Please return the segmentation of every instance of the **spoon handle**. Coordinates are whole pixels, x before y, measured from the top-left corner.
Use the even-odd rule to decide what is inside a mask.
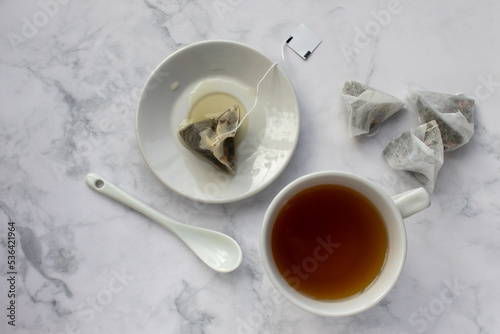
[[[178,236],[179,236],[175,228],[178,222],[168,217],[136,198],[99,176],[93,173],[87,175],[85,180],[88,186],[96,191],[105,195],[141,213],[151,219],[159,223]]]

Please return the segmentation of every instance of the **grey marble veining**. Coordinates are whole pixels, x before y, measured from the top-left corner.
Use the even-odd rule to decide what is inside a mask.
[[[141,0],[114,1],[42,0],[27,3],[7,0],[0,2],[0,95],[2,103],[0,123],[0,310],[0,333],[465,333],[498,333],[500,232],[500,128],[500,77],[499,4],[492,0],[472,4],[466,1],[345,1],[313,2],[226,0],[193,1]],[[446,153],[429,209],[407,219],[408,251],[406,264],[398,284],[380,304],[359,315],[343,318],[323,318],[302,311],[285,300],[270,283],[260,262],[259,237],[262,218],[269,202],[288,182],[313,171],[333,169],[357,173],[382,186],[391,196],[419,185],[410,175],[390,169],[381,152],[391,139],[418,124],[417,115],[405,109],[384,122],[376,136],[349,139],[344,111],[339,97],[344,80],[359,80],[406,101],[408,89],[423,89],[453,94],[462,93],[476,100],[475,133],[470,142],[456,151]],[[306,62],[287,49],[282,67],[295,89],[301,110],[301,136],[294,156],[280,177],[258,194],[236,203],[201,205],[174,193],[157,181],[142,158],[135,137],[135,112],[141,89],[152,70],[171,53],[191,43],[211,39],[228,39],[242,42],[279,61],[282,42],[302,22],[324,40]],[[94,171],[166,214],[181,221],[227,233],[239,242],[245,255],[240,268],[229,274],[215,273],[201,263],[180,240],[147,218],[90,190],[83,181],[86,174]],[[16,223],[16,326],[8,324],[8,222]]]

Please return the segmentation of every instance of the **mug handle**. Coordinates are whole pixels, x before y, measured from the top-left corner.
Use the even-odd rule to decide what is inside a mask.
[[[413,189],[397,195],[393,196],[392,199],[396,205],[401,214],[402,218],[406,218],[430,206],[430,196],[428,192],[424,188],[420,187],[420,188]]]

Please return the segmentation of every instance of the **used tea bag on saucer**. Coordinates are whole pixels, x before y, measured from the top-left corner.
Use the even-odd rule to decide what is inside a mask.
[[[471,138],[474,132],[474,100],[463,95],[453,95],[424,91],[409,91],[409,98],[417,113],[421,124],[426,123],[432,120],[436,121],[440,129],[445,151],[452,151],[466,144]]]
[[[404,107],[404,102],[397,98],[356,81],[346,81],[341,95],[342,100],[347,112],[348,128],[350,138],[356,136],[363,134],[367,134],[395,113]]]
[[[397,170],[402,170],[407,172],[416,178],[421,183],[422,183],[429,192],[433,192],[438,173],[443,163],[444,155],[443,144],[439,127],[436,121],[433,120],[409,131],[405,132],[390,142],[383,151],[384,156],[391,167]]]
[[[236,161],[234,137],[236,133],[236,129],[239,123],[240,115],[239,107],[235,106],[227,110],[217,117],[204,120],[190,124],[181,128],[179,134],[189,148],[198,153],[209,161],[214,165],[224,170],[230,174],[235,174],[236,166]]]

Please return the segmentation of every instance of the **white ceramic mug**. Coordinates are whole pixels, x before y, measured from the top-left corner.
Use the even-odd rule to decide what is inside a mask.
[[[262,225],[260,246],[263,265],[272,283],[290,302],[303,309],[312,313],[325,316],[346,316],[356,314],[366,310],[381,301],[393,287],[398,279],[403,268],[406,256],[406,231],[404,226],[403,219],[430,206],[430,196],[424,188],[417,188],[395,196],[391,198],[381,187],[364,178],[346,172],[330,171],[311,173],[299,178],[292,182],[279,192],[268,207]],[[334,184],[348,187],[362,194],[374,204],[382,216],[388,235],[388,246],[386,259],[377,277],[372,284],[360,293],[350,297],[337,300],[321,300],[313,298],[295,290],[281,275],[274,261],[271,248],[271,237],[274,223],[278,214],[287,201],[301,191],[317,185],[325,184]]]

